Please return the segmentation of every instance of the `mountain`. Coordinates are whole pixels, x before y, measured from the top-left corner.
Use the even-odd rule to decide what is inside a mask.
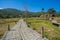
[[[11,8],[7,8],[5,9],[0,9],[0,18],[11,18],[22,17],[33,17],[40,16],[40,13],[38,12],[29,12],[29,10],[27,14],[24,14],[25,11],[23,11]]]
[[[60,17],[60,12],[56,12],[56,16],[59,17]]]
[[[20,17],[23,13],[23,11],[15,9],[9,8],[5,8],[7,9],[0,9],[0,18],[4,18],[15,17]]]
[[[23,17],[40,17],[40,16],[42,12],[29,12],[29,10],[27,14],[23,13],[26,11],[23,11],[11,8],[7,8],[5,9],[0,9],[0,18],[10,18]],[[57,11],[56,16],[60,16],[60,12],[58,12]],[[46,11],[45,13],[47,13]]]

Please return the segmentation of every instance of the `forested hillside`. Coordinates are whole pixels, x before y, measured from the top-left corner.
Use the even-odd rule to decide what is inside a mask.
[[[29,12],[26,14],[23,13],[26,11],[23,11],[11,8],[7,8],[5,9],[0,9],[0,18],[11,18],[22,17],[26,17],[24,16],[29,17],[40,17],[40,15],[44,12]],[[54,12],[57,14],[55,15],[59,17],[60,16],[60,12]],[[47,12],[45,12],[43,13],[48,13],[49,9]],[[50,12],[52,11],[51,9]]]
[[[22,16],[22,11],[16,9],[8,8],[6,9],[0,9],[0,18],[5,18],[16,17],[20,17],[21,14]]]

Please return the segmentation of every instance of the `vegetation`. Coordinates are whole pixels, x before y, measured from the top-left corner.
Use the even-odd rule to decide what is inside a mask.
[[[23,11],[11,8],[7,8],[5,9],[0,9],[0,18],[15,18],[26,17],[24,16],[29,17],[40,17],[43,13],[44,15],[47,14],[57,14],[55,16],[59,17],[60,16],[60,12],[56,12],[56,10],[52,8],[49,8],[47,12],[44,11],[44,9],[43,7],[41,12],[29,12],[29,11],[25,13],[25,11]]]
[[[19,20],[20,17],[26,18],[24,17],[28,18],[30,18],[25,20],[29,23],[27,23],[29,27],[33,29],[34,30],[35,30],[39,33],[41,34],[41,28],[43,25],[44,29],[44,36],[48,38],[50,40],[60,40],[60,29],[56,26],[51,23],[51,21],[47,20],[42,20],[40,19],[45,19],[43,18],[48,19],[53,16],[54,17],[55,15],[55,20],[57,20],[60,21],[59,18],[60,20],[60,12],[57,12],[55,9],[51,8],[48,9],[46,13],[44,10],[45,10],[43,7],[41,12],[28,12],[15,9],[11,8],[6,8],[8,9],[0,9],[0,38],[1,38],[3,34],[7,31],[7,27],[9,23],[11,27],[12,26],[13,26],[17,20]],[[26,13],[25,14],[25,12],[26,12]],[[43,16],[43,17],[42,18],[42,16]],[[58,19],[56,19],[56,18],[57,18]]]
[[[31,28],[41,34],[41,28],[43,25],[44,29],[44,36],[50,40],[60,40],[60,28],[52,24],[51,21],[47,20],[36,19],[34,18],[32,19],[31,17],[30,19],[26,19],[28,23],[28,24],[30,27]]]
[[[7,19],[0,19],[0,39],[7,30],[8,26],[9,23],[10,27],[13,27],[15,25],[15,21],[18,21],[20,19],[18,18],[11,18]]]

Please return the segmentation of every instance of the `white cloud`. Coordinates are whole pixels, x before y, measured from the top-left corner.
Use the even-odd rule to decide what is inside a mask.
[[[0,8],[0,9],[4,9],[2,8]]]

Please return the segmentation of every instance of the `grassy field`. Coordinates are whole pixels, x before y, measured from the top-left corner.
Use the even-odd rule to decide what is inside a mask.
[[[18,18],[11,18],[7,19],[0,19],[0,39],[7,30],[8,26],[9,23],[10,27],[13,27],[15,25],[15,21],[18,21],[20,19]]]
[[[44,29],[44,36],[50,40],[60,40],[60,28],[59,28],[51,23],[51,21],[47,20],[43,20],[32,18],[28,19],[25,20],[28,22],[29,27],[41,34],[41,28],[43,25]],[[0,39],[7,30],[8,25],[9,23],[10,27],[13,27],[15,25],[15,21],[18,21],[20,19],[18,18],[12,18],[8,19],[0,19]],[[60,18],[56,19],[56,20],[60,21]]]
[[[51,23],[51,21],[47,20],[34,19],[26,19],[26,20],[28,23],[29,27],[33,29],[39,33],[41,34],[41,28],[43,25],[44,29],[44,36],[50,40],[60,40],[60,28],[59,28]]]

